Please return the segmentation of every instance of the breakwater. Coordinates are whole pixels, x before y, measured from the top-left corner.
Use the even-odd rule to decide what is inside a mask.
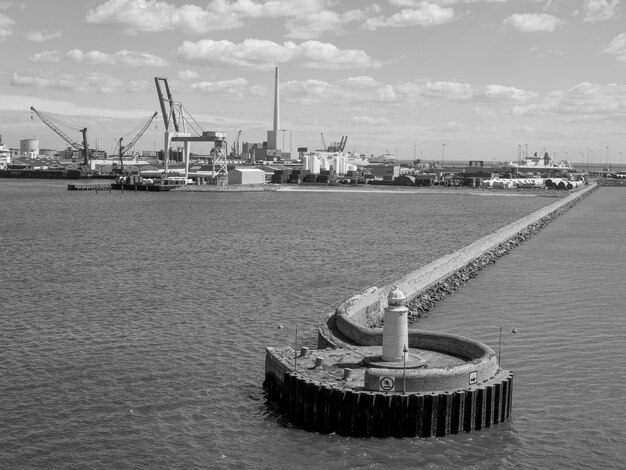
[[[264,388],[270,401],[275,402],[291,422],[306,429],[357,436],[399,437],[408,436],[429,437],[475,431],[494,425],[509,418],[512,409],[513,373],[502,369],[496,353],[484,344],[460,336],[410,329],[404,347],[404,363],[382,362],[377,352],[384,343],[384,317],[399,289],[408,294],[405,314],[413,319],[475,276],[480,271],[540,230],[598,187],[592,184],[431,263],[402,276],[392,284],[365,289],[323,313],[319,327],[317,348],[314,352],[304,348],[300,353],[290,348],[266,348]],[[418,366],[407,366],[406,359],[413,363]]]
[[[375,337],[382,334],[381,323],[383,309],[386,305],[386,298],[395,284],[407,295],[410,321],[415,321],[425,312],[433,308],[436,303],[466,283],[489,265],[536,233],[598,188],[597,183],[592,183],[559,200],[480,239],[402,276],[393,282],[383,286],[372,286],[346,299],[338,305],[322,313],[319,326],[318,347],[337,347],[347,344],[376,344],[379,340]]]

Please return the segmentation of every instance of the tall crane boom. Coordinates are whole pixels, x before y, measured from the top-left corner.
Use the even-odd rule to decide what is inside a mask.
[[[173,100],[171,92],[166,78],[160,77],[156,77],[154,78],[165,127],[166,131],[170,129],[170,124],[173,124],[174,129],[177,133],[180,131]],[[166,103],[169,104],[169,112],[166,108]],[[163,83],[164,91],[161,85]]]
[[[84,164],[88,166],[88,151],[87,138],[86,136],[87,132],[87,128],[81,129],[81,131],[83,138],[83,144],[78,143],[67,135],[60,129],[55,125],[54,125],[48,117],[31,106],[30,110],[34,112],[43,122],[72,147],[78,150],[83,154],[84,160]]]
[[[123,165],[123,156],[127,150],[131,148],[145,132],[148,129],[152,122],[158,114],[156,110],[153,115],[146,121],[138,133],[130,142],[130,143],[125,146],[122,145],[123,138],[119,138],[119,155],[121,167],[122,173],[124,168]]]

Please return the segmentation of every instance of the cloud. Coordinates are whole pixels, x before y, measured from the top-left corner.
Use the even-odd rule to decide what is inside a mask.
[[[28,61],[36,63],[56,63],[60,62],[60,55],[58,51],[54,50],[50,51],[43,51],[35,53],[28,55]]]
[[[522,102],[537,97],[537,94],[521,89],[499,85],[488,85],[483,92],[483,96],[494,99],[518,101]]]
[[[193,80],[199,78],[199,74],[197,72],[190,70],[182,70],[178,72],[178,74],[179,78],[186,81]]]
[[[15,23],[11,18],[4,14],[0,14],[0,42],[4,41],[7,38],[12,35],[13,31],[13,26]]]
[[[340,35],[347,25],[352,22],[359,22],[364,20],[366,15],[365,11],[355,10],[348,11],[341,14],[330,10],[325,10],[305,15],[301,15],[288,19],[285,24],[286,32],[286,37],[304,40],[317,38],[321,36],[325,33],[331,33]]]
[[[585,0],[584,7],[584,22],[592,22],[608,20],[615,16],[620,4],[619,0]]]
[[[380,116],[365,116],[362,115],[358,116],[354,116],[350,118],[350,123],[357,125],[378,126],[382,126],[391,124],[390,120],[384,117]]]
[[[399,98],[393,86],[378,82],[371,77],[360,76],[348,78],[331,83],[319,80],[289,81],[281,86],[281,97],[287,102],[303,104],[326,103],[335,103],[339,102],[348,104],[363,103],[390,103],[397,102]]]
[[[508,103],[512,102],[523,103],[535,98],[537,94],[521,89],[499,85],[492,85],[475,87],[469,84],[452,81],[442,81],[418,83],[402,83],[395,85],[380,82],[369,76],[357,76],[344,79],[331,83],[318,80],[290,81],[281,86],[281,95],[287,102],[296,102],[302,104],[311,104],[321,102],[336,103],[384,103],[437,102],[446,101],[488,103]]]
[[[429,82],[422,86],[422,94],[427,97],[438,98],[449,100],[464,100],[469,99],[474,95],[474,91],[471,85],[462,83],[446,81],[439,81],[435,82]]]
[[[236,28],[242,25],[241,21],[236,17],[214,15],[209,11],[195,5],[185,5],[178,7],[174,4],[156,0],[110,0],[94,8],[89,10],[86,17],[87,23],[118,26],[128,33],[133,34],[140,32],[157,32],[177,30],[200,34],[204,34],[212,31]]]
[[[41,31],[32,31],[28,32],[25,36],[27,40],[35,42],[44,42],[53,39],[61,37],[61,31],[50,32],[43,30]]]
[[[511,114],[519,116],[537,115],[549,113],[568,116],[569,120],[604,120],[613,119],[626,120],[626,85],[608,84],[598,84],[583,82],[565,91],[557,91],[549,93],[542,102],[524,106],[516,106]]]
[[[455,19],[455,14],[453,8],[445,8],[433,3],[422,1],[417,6],[417,8],[410,8],[404,9],[399,12],[387,17],[381,16],[366,20],[363,26],[365,29],[374,30],[381,28],[391,27],[395,28],[413,26],[425,26],[425,27],[438,25],[450,22]]]
[[[206,34],[214,31],[238,28],[244,25],[244,19],[249,18],[299,17],[319,12],[328,4],[328,0],[299,0],[295,2],[288,0],[271,0],[262,2],[255,0],[212,0],[205,8],[195,5],[186,4],[181,6],[161,0],[109,0],[93,9],[89,10],[85,20],[89,23],[120,27],[128,33],[174,31],[195,34]]]
[[[69,61],[93,65],[107,64],[105,65],[116,65],[121,64],[131,66],[145,66],[164,67],[170,65],[165,59],[148,53],[124,50],[113,53],[107,53],[96,50],[85,52],[78,49],[74,49],[67,52],[66,56]]]
[[[342,69],[379,67],[380,63],[370,58],[363,50],[341,50],[331,44],[311,40],[298,44],[291,42],[286,42],[282,45],[267,40],[247,39],[240,43],[235,43],[225,40],[217,41],[205,39],[197,42],[185,41],[178,49],[178,57],[182,62],[191,64],[206,65],[225,63],[247,68],[268,69],[284,63],[296,63],[308,68]]]
[[[55,110],[55,114],[74,116],[95,116],[119,119],[130,119],[145,118],[150,112],[150,110],[123,108],[117,107],[113,109],[81,106],[71,102],[60,100],[54,100],[30,96],[13,94],[9,95],[0,95],[0,101],[2,104],[2,109],[8,111],[16,111],[23,112],[32,106],[41,111],[51,109]]]
[[[14,71],[9,82],[13,86],[25,88],[50,89],[83,93],[99,93],[104,94],[124,92],[135,92],[147,90],[149,87],[149,83],[145,81],[130,81],[117,79],[108,74],[94,73],[73,74],[65,73],[43,72],[41,71],[37,73],[33,72],[19,73]]]
[[[526,14],[514,14],[508,17],[504,20],[504,24],[512,26],[515,29],[522,32],[553,32],[561,22],[559,19],[552,15],[541,13],[542,14],[532,13]]]
[[[626,62],[626,33],[621,33],[613,39],[607,48],[602,52],[609,54],[617,56],[617,59],[621,61]]]
[[[190,90],[200,92],[204,94],[212,94],[227,95],[242,99],[248,95],[255,95],[257,96],[265,94],[265,89],[262,87],[250,86],[249,82],[242,78],[238,79],[212,82],[203,81],[190,85]]]

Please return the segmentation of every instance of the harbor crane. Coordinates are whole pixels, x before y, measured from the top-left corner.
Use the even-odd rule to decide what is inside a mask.
[[[232,154],[235,158],[239,158],[240,156],[239,146],[241,133],[242,133],[242,130],[239,130],[236,137],[234,144],[233,142],[232,150]]]
[[[87,128],[79,129],[82,134],[83,143],[81,144],[75,141],[61,130],[58,126],[60,125],[60,121],[57,120],[58,124],[53,123],[53,118],[37,110],[31,105],[30,110],[36,114],[42,121],[45,124],[64,140],[72,147],[81,152],[83,156],[83,165],[87,167],[89,166],[89,150],[87,140]]]
[[[323,146],[323,151],[330,152],[330,153],[343,152],[345,148],[347,141],[348,136],[342,136],[340,143],[332,142],[328,147],[326,144],[323,133],[321,133],[321,138]]]
[[[164,165],[165,173],[168,173],[169,154],[172,142],[183,142],[184,146],[183,150],[185,163],[185,177],[188,179],[189,167],[190,142],[214,142],[214,151],[212,175],[214,177],[227,174],[227,147],[224,132],[204,131],[200,125],[183,106],[181,102],[175,104],[166,77],[154,77],[155,83],[165,126]],[[187,131],[189,127],[196,135],[192,137],[192,133]]]
[[[133,147],[140,137],[144,134],[158,114],[156,110],[153,115],[145,122],[139,131],[136,135],[128,144],[124,146],[122,145],[123,137],[119,139],[119,156],[121,168],[120,169],[120,173],[124,174],[124,169],[123,156],[126,152],[128,150]]]

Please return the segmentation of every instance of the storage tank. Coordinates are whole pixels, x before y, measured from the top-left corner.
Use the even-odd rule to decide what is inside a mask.
[[[39,154],[39,139],[21,139],[20,142],[20,154]]]

